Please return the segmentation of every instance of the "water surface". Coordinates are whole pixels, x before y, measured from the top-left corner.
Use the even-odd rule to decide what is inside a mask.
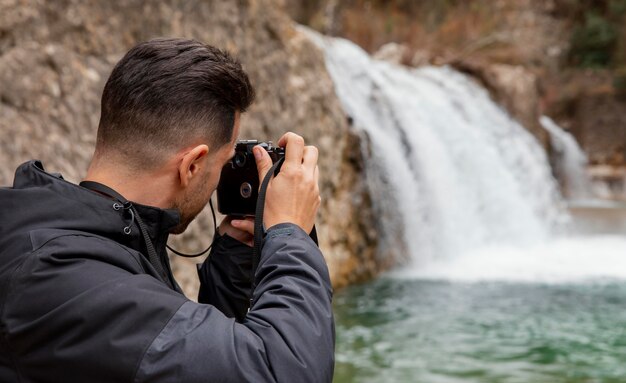
[[[335,382],[525,382],[573,383],[578,382],[625,382],[626,376],[626,282],[563,284],[480,282],[471,283],[407,280],[384,278],[374,282],[341,290],[335,295],[335,311],[337,327],[337,341]]]

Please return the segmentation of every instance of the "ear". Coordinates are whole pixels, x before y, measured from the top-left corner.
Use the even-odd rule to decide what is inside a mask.
[[[181,187],[186,188],[189,184],[191,180],[199,174],[201,174],[202,167],[208,166],[206,161],[208,157],[209,149],[207,145],[202,144],[194,147],[189,150],[183,155],[178,168]]]

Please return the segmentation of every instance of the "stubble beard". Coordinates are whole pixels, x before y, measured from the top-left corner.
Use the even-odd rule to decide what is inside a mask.
[[[192,215],[188,215],[183,213],[183,212],[184,211],[179,209],[181,218],[181,219],[180,223],[171,230],[170,233],[176,235],[181,234],[186,230],[189,225],[196,217],[199,213],[199,212]]]
[[[202,188],[202,190],[189,191],[186,195],[182,196],[179,200],[175,201],[173,208],[179,211],[180,215],[180,223],[173,228],[170,232],[172,234],[181,234],[186,230],[189,225],[198,215],[204,208],[210,199],[210,193],[207,197],[207,192],[206,188]],[[205,185],[208,189],[208,183],[203,181],[200,185]]]

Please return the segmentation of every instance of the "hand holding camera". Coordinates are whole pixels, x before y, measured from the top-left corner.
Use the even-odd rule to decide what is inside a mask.
[[[241,217],[237,218],[232,216],[227,216],[221,222],[218,229],[220,235],[227,235],[252,248],[254,244],[254,217]]]
[[[285,148],[285,159],[281,169],[277,176],[270,181],[267,191],[264,216],[264,223],[267,229],[277,224],[289,222],[297,225],[308,233],[312,230],[321,200],[319,190],[318,149],[313,146],[305,146],[304,139],[296,134],[288,132],[278,141],[278,145]],[[259,147],[254,147],[254,153],[261,180],[272,166],[272,160],[267,152]]]
[[[224,167],[218,189],[218,210],[224,214],[243,217],[253,215],[259,184],[259,179],[263,179],[274,163],[284,155],[284,162],[280,171],[270,182],[267,189],[265,203],[264,224],[267,229],[277,224],[289,222],[297,225],[309,233],[313,227],[320,201],[318,182],[319,178],[319,170],[317,165],[318,151],[314,146],[305,146],[303,138],[289,131],[278,142],[279,149],[265,143],[258,145],[256,141],[243,141],[237,144],[236,153],[232,160]],[[253,234],[253,229],[250,219],[234,219],[223,226],[225,231],[229,226]]]

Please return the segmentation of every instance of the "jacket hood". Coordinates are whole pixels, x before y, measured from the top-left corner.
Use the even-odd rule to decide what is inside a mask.
[[[0,188],[0,238],[8,238],[15,234],[22,234],[39,229],[54,229],[75,230],[106,237],[139,251],[145,247],[140,230],[136,223],[132,225],[130,234],[125,234],[123,229],[133,222],[131,214],[123,209],[114,209],[115,200],[65,180],[59,175],[46,172],[41,162],[34,160],[25,163],[17,168],[13,188]],[[149,236],[156,246],[164,246],[170,230],[178,224],[180,219],[177,211],[157,208],[133,203],[147,227]]]

